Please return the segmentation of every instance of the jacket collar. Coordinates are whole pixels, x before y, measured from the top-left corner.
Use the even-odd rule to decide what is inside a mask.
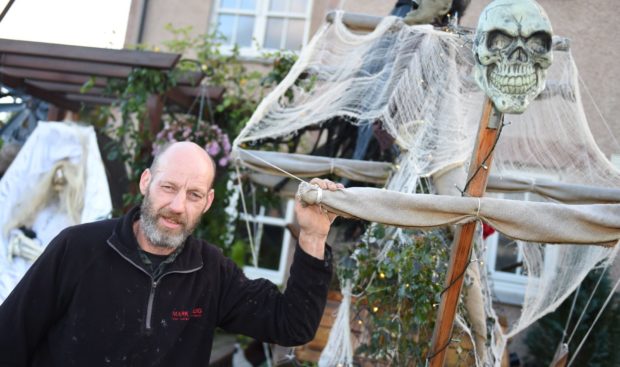
[[[151,273],[146,268],[141,259],[138,252],[139,246],[133,230],[133,223],[140,218],[140,208],[136,206],[120,218],[116,225],[112,234],[108,240],[108,244],[112,247],[124,258],[147,273]],[[201,248],[203,244],[192,236],[189,236],[185,243],[183,249],[173,262],[166,267],[164,274],[174,272],[191,272],[200,269],[203,265],[202,253]]]

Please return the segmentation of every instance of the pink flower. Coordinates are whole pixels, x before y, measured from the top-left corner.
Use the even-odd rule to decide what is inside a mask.
[[[228,163],[228,157],[225,157],[221,158],[218,162],[218,163],[221,167],[225,167]]]
[[[220,153],[221,149],[219,145],[216,141],[210,141],[205,147],[205,149],[210,156],[214,157],[218,154]]]

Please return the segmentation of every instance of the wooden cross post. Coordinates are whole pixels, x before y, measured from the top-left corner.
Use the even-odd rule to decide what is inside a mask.
[[[455,234],[454,242],[451,251],[449,266],[446,277],[445,287],[438,310],[428,362],[431,367],[443,367],[447,348],[451,341],[453,324],[465,273],[470,261],[472,245],[477,222],[475,221],[459,226]],[[482,197],[485,191],[494,148],[497,139],[500,126],[503,122],[503,114],[495,109],[491,100],[486,96],[483,108],[476,144],[469,169],[468,184],[464,192],[469,197]]]

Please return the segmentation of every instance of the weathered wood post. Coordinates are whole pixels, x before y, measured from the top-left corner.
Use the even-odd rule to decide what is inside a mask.
[[[428,358],[430,366],[435,367],[443,366],[447,348],[450,344],[454,320],[465,273],[470,262],[472,244],[477,222],[470,222],[458,227],[455,236],[451,252],[445,285],[445,290],[442,294],[437,316],[430,352]],[[485,191],[490,168],[493,156],[493,151],[503,119],[503,114],[495,109],[491,100],[486,96],[484,103],[476,144],[470,164],[467,185],[464,194],[473,197],[482,197]]]

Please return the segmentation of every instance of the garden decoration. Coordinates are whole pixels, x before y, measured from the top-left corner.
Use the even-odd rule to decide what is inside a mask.
[[[552,61],[552,30],[550,22],[543,9],[533,0],[495,0],[482,11],[474,39],[475,79],[486,95],[476,144],[470,164],[467,182],[462,194],[474,197],[483,197],[486,188],[494,149],[499,140],[504,118],[503,113],[523,113],[531,101],[545,88],[546,72]],[[440,367],[444,365],[446,350],[451,341],[453,326],[465,273],[470,261],[477,223],[468,223],[457,228],[448,268],[445,285],[438,311],[429,359],[431,366]],[[537,238],[529,241],[558,243],[556,241]]]
[[[552,45],[552,29],[551,24],[544,10],[534,0],[494,0],[481,13],[474,39],[475,69],[475,79],[477,83],[491,99],[498,110],[504,113],[523,113],[531,101],[544,91],[547,71],[553,60]]]
[[[429,192],[438,193],[434,180],[452,170],[462,170],[468,163],[474,172],[492,171],[499,178],[511,176],[528,183],[529,171],[543,172],[551,178],[545,186],[568,203],[575,202],[565,196],[566,188],[578,193],[586,188],[606,191],[620,186],[620,174],[600,152],[591,138],[577,86],[578,75],[570,52],[556,52],[553,63],[547,70],[549,80],[562,87],[540,99],[532,99],[523,114],[505,115],[506,123],[472,78],[476,66],[470,35],[457,32],[444,32],[424,27],[409,27],[395,17],[386,17],[368,34],[353,33],[344,25],[342,13],[336,13],[332,22],[323,26],[304,50],[288,75],[261,103],[233,144],[234,163],[241,169],[253,170],[265,155],[255,157],[246,164],[244,157],[253,153],[246,148],[266,150],[260,143],[268,139],[291,139],[300,131],[325,124],[336,116],[352,124],[380,120],[383,129],[392,137],[401,152],[384,189],[350,188],[334,193],[323,192],[319,201],[325,209],[372,221],[381,221],[406,227],[424,228],[481,219],[490,222],[500,230],[525,241],[521,249],[531,286],[527,288],[522,311],[516,323],[503,331],[494,312],[490,286],[486,279],[487,270],[481,261],[469,261],[469,252],[463,255],[469,268],[474,268],[481,276],[479,287],[483,315],[476,315],[486,332],[482,341],[470,327],[470,318],[457,307],[456,324],[474,341],[476,365],[499,365],[507,340],[552,310],[566,298],[593,267],[611,261],[618,247],[582,245],[599,241],[603,244],[617,243],[619,203],[612,200],[598,206],[591,204],[581,207],[588,215],[576,212],[577,207],[562,203],[543,203],[544,210],[535,203],[471,197],[421,196],[415,194],[430,180]],[[470,163],[473,147],[477,145],[481,115],[489,117],[497,133],[482,139],[493,156],[482,153],[479,160]],[[579,226],[590,223],[599,229],[576,231],[564,238],[557,237],[567,228],[562,213],[572,216],[571,223]],[[523,235],[509,229],[522,217],[533,219],[533,215],[545,215],[547,219],[523,223],[522,231],[541,235]],[[449,185],[465,192],[477,185],[475,175],[472,180],[454,181]],[[371,78],[358,71],[371,58],[378,68]],[[294,83],[310,76],[316,81],[311,89],[303,89]],[[484,246],[475,246],[476,260],[486,256]],[[378,218],[380,212],[398,216],[395,221]],[[405,236],[404,229],[394,228],[391,237]],[[336,349],[334,358],[344,365],[348,362]],[[349,205],[361,205],[361,212],[349,212]],[[520,190],[533,191],[536,185],[522,185]],[[263,163],[275,172],[276,161]],[[301,144],[296,154],[309,153]],[[409,204],[423,206],[418,211],[408,208]],[[363,190],[371,190],[367,196],[357,196]],[[502,144],[495,144],[501,129]],[[550,246],[545,243],[567,243],[561,246]],[[461,279],[461,272],[453,271],[455,277]],[[448,344],[438,344],[437,352]],[[390,204],[381,204],[389,196]]]
[[[104,166],[99,151],[94,127],[64,122],[39,122],[30,136],[0,180],[0,200],[3,204],[0,208],[0,303],[5,299],[50,241],[63,229],[71,225],[95,221],[110,216],[112,211],[112,204]]]

